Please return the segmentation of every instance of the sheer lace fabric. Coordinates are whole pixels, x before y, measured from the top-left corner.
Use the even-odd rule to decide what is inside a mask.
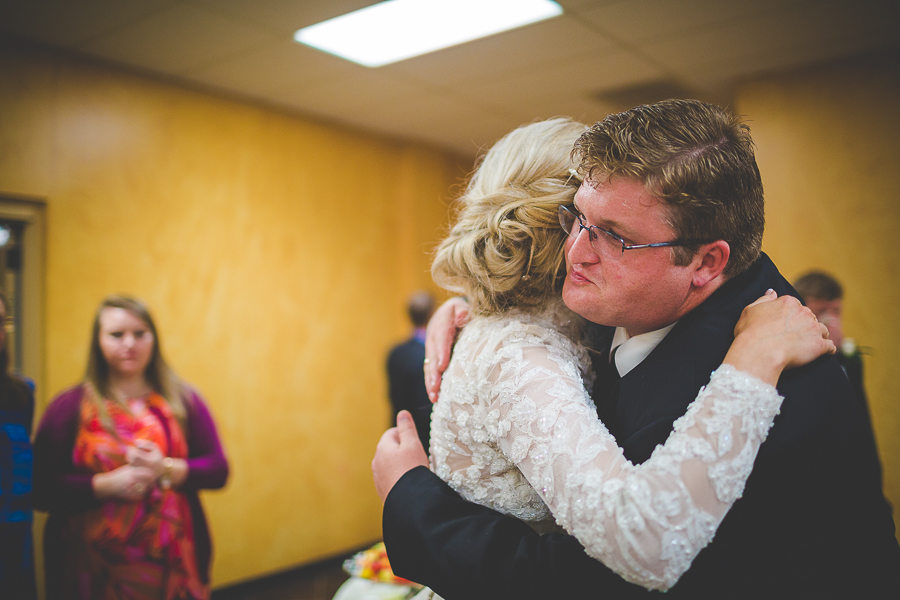
[[[727,511],[741,495],[759,449],[783,401],[774,388],[725,364],[718,370],[676,424],[665,445],[657,447],[649,460],[635,467],[626,458],[597,416],[588,392],[593,378],[588,352],[561,332],[574,333],[578,322],[563,308],[539,315],[520,315],[474,318],[465,329],[456,345],[432,418],[431,468],[466,499],[525,520],[544,533],[553,522],[577,538],[591,555],[628,580],[649,589],[666,590],[676,583],[700,550],[710,542]]]

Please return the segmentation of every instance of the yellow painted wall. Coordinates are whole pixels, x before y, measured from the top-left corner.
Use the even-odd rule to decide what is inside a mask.
[[[45,376],[39,383],[39,414],[54,393],[79,381],[85,364],[92,314],[103,295],[122,291],[143,297],[155,312],[165,353],[178,372],[202,391],[213,410],[233,471],[225,491],[203,494],[215,544],[214,585],[219,586],[341,553],[380,538],[380,504],[371,482],[370,459],[388,418],[384,364],[386,350],[409,333],[403,303],[414,288],[436,289],[430,279],[428,254],[446,227],[448,196],[463,173],[456,158],[428,147],[376,137],[205,94],[35,48],[0,41],[0,193],[44,198],[47,204]]]
[[[758,79],[742,86],[737,95],[737,112],[747,116],[757,147],[757,155],[766,191],[767,223],[764,248],[791,281],[808,269],[819,268],[832,272],[844,285],[844,333],[872,351],[865,359],[865,383],[884,472],[885,493],[894,506],[895,523],[900,523],[900,378],[897,367],[900,349],[900,161],[900,53],[886,53]]]

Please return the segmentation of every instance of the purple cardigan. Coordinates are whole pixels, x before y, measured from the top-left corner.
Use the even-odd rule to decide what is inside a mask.
[[[61,567],[65,549],[59,535],[66,515],[100,507],[103,503],[94,496],[91,481],[93,474],[77,471],[71,460],[80,418],[80,409],[84,388],[79,386],[65,391],[56,397],[45,411],[36,434],[33,447],[34,461],[33,499],[35,508],[50,513],[45,532],[45,557],[48,585],[54,580],[58,581],[60,572],[54,567]],[[208,527],[197,492],[201,489],[217,489],[225,486],[229,469],[212,417],[205,403],[196,391],[187,387],[187,408],[188,476],[179,491],[187,497],[191,509],[199,574],[205,583],[209,583],[209,567],[211,555],[211,542]],[[48,599],[52,597],[48,586]]]

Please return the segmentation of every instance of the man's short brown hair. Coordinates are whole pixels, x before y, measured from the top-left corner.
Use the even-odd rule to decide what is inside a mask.
[[[617,176],[641,181],[649,193],[667,203],[668,224],[675,232],[679,240],[692,240],[699,243],[673,249],[675,265],[687,265],[701,244],[718,240],[728,241],[731,251],[724,273],[728,278],[748,268],[759,256],[764,228],[764,204],[762,184],[748,127],[720,107],[694,100],[667,100],[609,116],[592,127],[579,138],[573,151],[581,175],[592,182],[601,183]]]
[[[413,326],[419,328],[427,326],[428,322],[434,311],[434,299],[432,295],[425,291],[417,291],[410,296],[407,306],[407,311]]]
[[[794,287],[806,303],[811,299],[819,300],[829,302],[843,298],[843,289],[839,281],[829,274],[822,271],[810,271],[795,281]]]

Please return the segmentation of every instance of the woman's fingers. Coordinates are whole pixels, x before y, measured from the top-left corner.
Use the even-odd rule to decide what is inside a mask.
[[[432,402],[437,402],[442,376],[448,365],[452,351],[452,347],[458,332],[468,319],[468,303],[461,298],[451,298],[439,307],[427,325],[425,347],[426,351],[424,369],[426,389]]]
[[[755,306],[762,303],[767,302],[778,299],[777,293],[771,288],[765,292],[765,294],[748,306]]]

